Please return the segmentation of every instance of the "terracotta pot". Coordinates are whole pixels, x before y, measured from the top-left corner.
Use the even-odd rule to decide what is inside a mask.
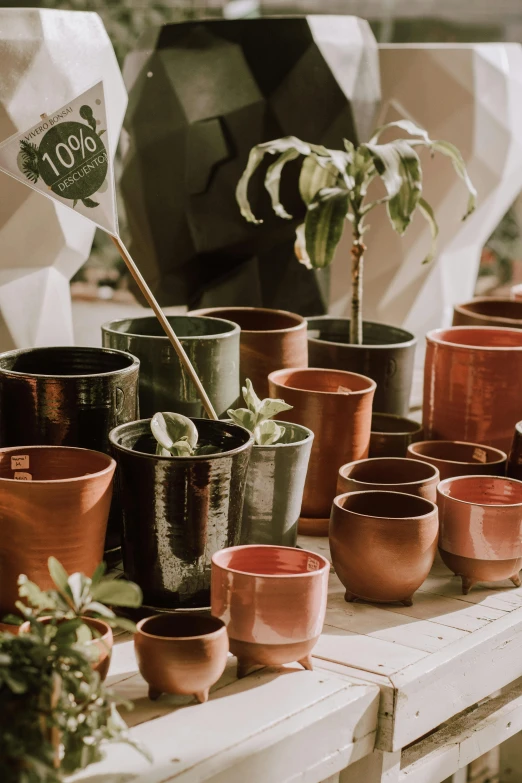
[[[372,416],[369,457],[405,457],[407,448],[411,443],[421,440],[423,436],[422,425],[415,421],[391,414],[375,413]]]
[[[462,578],[462,591],[465,595],[475,583],[483,581],[498,581],[510,579],[515,586],[520,587],[519,571],[522,566],[522,482],[513,479],[478,475],[449,478],[441,482],[437,490],[441,529],[439,546],[442,559],[454,573]]]
[[[337,485],[337,494],[375,490],[398,492],[422,497],[432,502],[436,502],[436,487],[440,480],[439,472],[437,468],[427,463],[418,461],[414,462],[405,458],[373,458],[349,463],[340,467]]]
[[[378,323],[363,322],[363,345],[354,345],[349,343],[350,320],[345,318],[333,318],[329,316],[308,318],[309,364],[313,367],[328,368],[359,373],[369,377],[377,383],[374,401],[374,410],[403,416],[408,414],[417,338],[411,333],[401,328]]]
[[[322,630],[326,609],[330,563],[320,555],[305,550],[282,547],[254,545],[229,548],[215,554],[212,559],[212,583],[211,598],[212,614],[224,620],[227,624],[231,652],[238,657],[238,676],[242,678],[254,665],[276,665],[297,661],[306,669],[312,669],[311,652]]]
[[[438,468],[441,480],[455,476],[480,474],[501,476],[505,474],[507,456],[502,450],[476,443],[440,440],[442,441],[422,441],[409,445],[407,452],[407,456],[412,459],[421,460]]]
[[[438,534],[438,515],[436,505],[426,499],[396,492],[369,491],[340,495],[334,499],[330,525],[330,546],[334,568],[340,580],[346,589],[345,600],[349,602],[359,598],[378,603],[400,602],[407,606],[412,605],[412,596],[428,576],[436,554]]]
[[[249,377],[260,399],[268,396],[268,375],[275,370],[291,367],[308,367],[307,324],[302,316],[287,311],[263,308],[245,307],[229,307],[227,308],[207,308],[194,311],[193,315],[206,315],[227,319],[238,324],[241,329],[240,339],[241,353],[240,367],[241,385]]]
[[[219,680],[226,666],[229,646],[225,624],[220,619],[195,614],[186,613],[168,615],[162,614],[140,620],[134,639],[135,652],[140,673],[149,685],[149,698],[155,700],[163,693],[189,695],[194,695],[200,703],[207,702],[210,687]]]
[[[210,574],[212,553],[224,547],[240,543],[242,514],[247,470],[253,439],[250,432],[234,424],[204,419],[194,419],[201,441],[224,449],[218,453],[191,457],[159,456],[155,454],[156,442],[151,433],[150,419],[126,424],[113,430],[110,436],[119,469],[118,473],[123,501],[123,561],[126,575],[141,587],[146,605],[164,608],[192,608],[210,606]]]
[[[522,328],[522,304],[512,299],[499,297],[478,297],[469,302],[454,306],[453,326],[490,326],[495,327]]]
[[[522,422],[518,422],[515,426],[514,434],[507,464],[507,476],[518,480],[522,480]]]
[[[372,403],[376,385],[370,378],[352,373],[323,369],[287,369],[272,373],[269,377],[270,397],[283,399],[294,408],[282,414],[282,419],[311,428],[315,436],[312,448],[299,523],[299,532],[306,535],[327,535],[331,504],[336,491],[338,469],[346,462],[366,458],[369,449]]]
[[[519,391],[522,386],[522,330],[468,326],[435,330],[428,333],[424,380],[423,425],[425,438],[429,440],[454,440],[486,444],[506,451],[510,448],[514,424],[522,418],[522,396]]]
[[[69,573],[79,571],[90,576],[103,558],[104,541],[112,493],[112,481],[116,463],[107,455],[95,451],[55,446],[31,446],[5,449],[0,449],[0,521],[2,532],[0,539],[0,616],[12,611],[18,597],[17,580],[20,573],[24,573],[44,590],[53,586],[47,567],[48,556],[54,555]]]

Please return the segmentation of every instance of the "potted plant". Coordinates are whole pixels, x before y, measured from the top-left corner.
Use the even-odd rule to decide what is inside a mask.
[[[364,235],[369,227],[367,220],[373,209],[384,203],[392,226],[400,235],[405,232],[417,210],[429,222],[434,245],[424,262],[432,260],[438,228],[432,209],[422,195],[422,166],[417,150],[423,148],[448,156],[467,188],[469,196],[465,218],[475,209],[476,194],[459,151],[449,142],[430,139],[427,132],[410,121],[396,121],[377,128],[369,142],[357,146],[344,139],[344,150],[331,150],[319,145],[306,143],[292,136],[258,145],[251,150],[247,165],[237,187],[236,196],[242,214],[249,222],[258,222],[250,207],[247,194],[248,182],[266,154],[278,155],[278,159],[267,168],[265,182],[275,213],[282,218],[291,218],[279,199],[281,172],[287,162],[304,157],[299,180],[299,192],[306,206],[306,220],[297,228],[296,255],[308,268],[324,268],[331,264],[347,220],[351,226],[352,309],[350,319],[310,318],[309,364],[313,367],[324,367],[362,372],[378,382],[375,404],[375,411],[404,415],[408,410],[416,338],[404,330],[380,324],[363,323],[362,314]],[[382,134],[394,127],[409,134],[410,139],[399,138],[387,143],[379,143]],[[373,180],[381,180],[386,194],[367,196]]]

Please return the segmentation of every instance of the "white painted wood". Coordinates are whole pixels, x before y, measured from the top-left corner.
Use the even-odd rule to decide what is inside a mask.
[[[370,755],[365,757],[340,773],[340,783],[399,783],[400,777],[400,762],[401,756],[400,752],[390,753],[375,751]]]

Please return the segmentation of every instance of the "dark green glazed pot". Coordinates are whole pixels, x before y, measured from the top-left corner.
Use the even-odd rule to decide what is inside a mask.
[[[130,352],[140,359],[140,385],[139,390],[140,412],[143,417],[152,417],[157,411],[172,411],[191,417],[205,416],[197,391],[183,369],[156,316],[113,321],[102,325],[103,346]],[[230,407],[234,407],[240,395],[239,369],[240,329],[238,325],[224,319],[182,315],[168,317],[168,321],[179,338],[218,415],[222,416]]]
[[[423,439],[423,428],[421,424],[413,420],[391,414],[375,413],[372,416],[369,458],[386,457],[406,457],[408,446]]]
[[[226,422],[194,419],[201,441],[227,450],[215,454],[190,457],[164,457],[155,455],[156,443],[150,431],[150,419],[124,424],[112,431],[110,436],[113,452],[118,464],[118,478],[123,504],[123,561],[126,575],[142,587],[145,605],[166,609],[210,606],[210,583],[211,557],[217,551],[240,543],[243,505],[247,470],[254,437],[244,428]]]

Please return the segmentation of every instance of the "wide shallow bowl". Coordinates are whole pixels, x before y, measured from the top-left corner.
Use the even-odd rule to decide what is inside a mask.
[[[255,665],[276,665],[296,661],[306,669],[312,669],[311,652],[322,630],[326,609],[330,564],[325,558],[310,551],[277,546],[252,545],[227,548],[213,555],[211,597],[212,614],[226,622],[230,643],[230,650],[238,659],[238,677],[244,676]]]
[[[369,457],[405,457],[407,448],[411,443],[422,440],[423,435],[423,429],[421,424],[413,420],[392,414],[380,413],[372,413]]]
[[[407,450],[407,457],[427,462],[438,468],[441,480],[455,476],[484,474],[489,475],[505,475],[507,456],[505,452],[495,448],[481,444],[456,441],[444,441],[421,441],[410,445]]]
[[[437,468],[427,462],[415,461],[404,458],[392,458],[385,457],[367,459],[348,463],[340,468],[337,485],[337,494],[375,490],[398,492],[426,498],[432,502],[436,502],[436,487],[440,480],[439,472]]]
[[[138,623],[134,641],[136,656],[140,673],[149,685],[149,698],[155,700],[163,693],[189,695],[195,695],[199,702],[207,702],[210,687],[220,678],[225,668],[228,654],[228,639],[225,624],[220,619],[200,614],[182,613],[184,614],[162,614],[143,619]]]
[[[470,301],[454,307],[453,326],[460,326],[468,325],[475,326],[496,326],[512,328],[522,328],[522,303],[513,299],[500,297],[478,297]]]
[[[478,475],[449,478],[440,483],[437,490],[441,530],[439,546],[442,559],[454,573],[462,578],[462,590],[465,595],[475,583],[485,581],[498,581],[510,579],[515,586],[520,586],[519,572],[522,565],[522,482],[508,478]]]
[[[396,492],[369,491],[338,495],[334,500],[330,524],[330,545],[333,565],[340,580],[346,589],[345,600],[349,602],[359,598],[378,603],[400,602],[409,607],[412,603],[412,596],[428,576],[436,553],[438,534],[438,516],[436,504],[423,498]]]

